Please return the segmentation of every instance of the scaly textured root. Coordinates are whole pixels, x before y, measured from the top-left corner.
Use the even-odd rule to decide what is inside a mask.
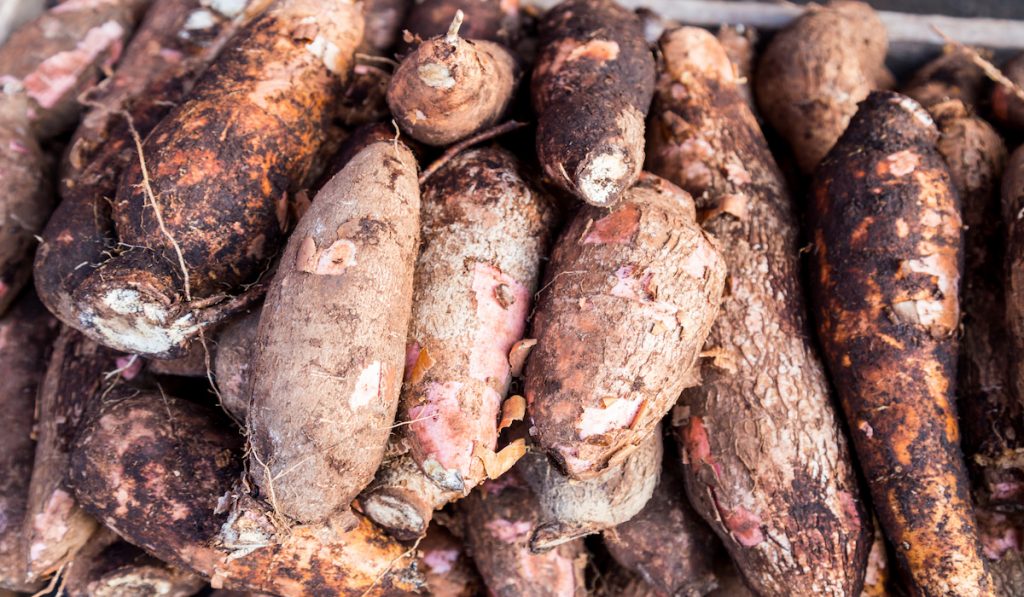
[[[811,343],[798,262],[798,229],[790,194],[757,123],[738,88],[735,71],[723,48],[710,33],[692,27],[665,33],[660,44],[662,61],[649,133],[648,167],[698,197],[703,226],[720,241],[730,276],[730,288],[708,340],[700,374],[703,384],[684,393],[674,421],[681,446],[684,476],[692,505],[722,539],[745,579],[756,592],[766,595],[814,594],[846,595],[858,592],[870,543],[870,528],[846,442],[831,403],[825,371]],[[807,533],[801,512],[814,511],[820,533]]]
[[[611,0],[570,0],[560,4],[545,15],[540,24],[538,55],[531,83],[533,102],[539,116],[536,142],[538,157],[548,177],[589,204],[611,208],[638,179],[644,160],[644,123],[653,92],[654,61],[645,39],[642,24],[636,16]]]
[[[847,130],[816,173],[812,189],[811,212],[815,264],[811,278],[821,342],[882,527],[895,549],[901,565],[909,571],[913,591],[928,595],[994,595],[994,588],[981,554],[962,454],[954,405],[960,284],[963,261],[960,208],[953,182],[935,146],[939,133],[926,111],[916,101],[896,93],[874,92],[864,101]]]

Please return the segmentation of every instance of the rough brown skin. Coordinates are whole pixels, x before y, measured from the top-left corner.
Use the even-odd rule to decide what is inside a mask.
[[[413,5],[405,21],[403,28],[419,39],[429,39],[446,33],[455,16],[457,10],[462,10],[465,15],[465,21],[460,33],[467,39],[492,41],[511,47],[519,36],[520,28],[519,0],[425,0]]]
[[[768,595],[811,594],[845,595],[859,592],[870,542],[870,527],[840,424],[831,404],[825,371],[811,343],[799,273],[798,227],[789,192],[756,121],[738,89],[735,72],[723,48],[710,33],[694,28],[681,28],[665,34],[660,42],[662,65],[649,132],[648,168],[679,184],[698,199],[703,226],[721,242],[730,275],[729,289],[705,349],[709,357],[702,362],[701,386],[685,391],[675,417],[687,489],[692,505],[722,539],[753,591]],[[807,516],[813,516],[818,533],[806,532]]]
[[[621,462],[606,469],[596,476],[581,480],[572,479],[560,473],[542,452],[530,451],[518,463],[519,472],[534,492],[540,508],[540,521],[530,537],[530,548],[535,553],[542,553],[567,542],[614,527],[631,519],[640,512],[652,496],[660,475],[663,452],[661,429],[659,425],[646,439]]]
[[[216,339],[216,349],[213,359],[214,374],[221,401],[221,407],[236,421],[243,422],[247,420],[249,404],[249,385],[251,381],[256,342],[261,310],[257,308],[231,319],[218,333]]]
[[[413,555],[362,519],[354,530],[339,535],[320,527],[293,527],[276,536],[271,512],[232,486],[241,472],[239,437],[215,412],[179,399],[151,393],[126,393],[107,401],[77,441],[73,456],[72,477],[77,497],[85,509],[130,542],[169,564],[190,569],[209,578],[215,588],[268,592],[282,597],[379,594],[419,590],[420,584]]]
[[[364,0],[365,29],[364,38],[360,46],[360,52],[382,56],[387,55],[395,46],[399,39],[401,26],[410,8],[414,4],[413,0]]]
[[[645,582],[664,594],[670,595],[703,596],[714,590],[719,585],[714,568],[716,562],[724,555],[717,539],[711,530],[688,503],[676,456],[672,449],[666,449],[660,480],[651,498],[641,512],[628,521],[603,531],[603,543],[617,563],[639,575]]]
[[[36,255],[35,278],[37,290],[49,309],[68,322],[76,317],[71,302],[71,292],[106,258],[105,253],[115,246],[110,219],[110,200],[115,196],[120,175],[138,156],[125,112],[141,138],[145,138],[176,104],[181,102],[210,62],[236,30],[241,18],[231,18],[201,6],[200,0],[169,0],[158,3],[145,17],[113,75],[85,93],[84,100],[90,107],[69,143],[61,168],[59,189],[62,201],[42,234],[43,240]]]
[[[32,133],[25,111],[27,104],[25,98],[0,92],[0,169],[3,173],[3,184],[0,193],[0,316],[5,313],[23,287],[29,284],[32,271],[32,255],[37,243],[35,236],[41,232],[55,203],[49,178],[50,164]]]
[[[792,24],[774,36],[760,58],[754,83],[758,103],[765,118],[791,146],[802,172],[811,173],[844,131],[860,103],[871,90],[886,87],[891,77],[883,66],[888,44],[886,28],[867,3],[835,0],[823,6],[813,6]]]
[[[428,593],[434,597],[473,597],[480,592],[481,579],[474,567],[472,560],[466,551],[464,543],[455,537],[443,527],[433,523],[417,547],[421,554],[419,564],[425,576]]]
[[[112,212],[121,251],[92,272],[71,294],[77,317],[67,322],[102,343],[128,352],[167,357],[180,353],[201,330],[223,318],[233,305],[227,297],[261,274],[284,238],[288,194],[312,175],[333,108],[352,63],[352,55],[362,36],[361,5],[350,0],[333,0],[329,6],[313,0],[281,0],[244,28],[201,78],[187,101],[172,110],[151,133],[142,147],[157,208],[148,196],[139,162],[133,162],[121,179]]]
[[[1002,283],[1006,238],[999,202],[999,184],[1006,160],[1006,148],[998,133],[986,122],[971,112],[982,94],[987,79],[969,55],[961,50],[950,50],[917,72],[905,92],[929,110],[940,132],[937,148],[947,165],[961,201],[964,236],[965,269],[962,294],[961,348],[958,365],[958,404],[965,456],[976,483],[975,500],[991,506],[1012,505],[1024,496],[1024,405],[1014,397],[1012,383],[1013,357],[1007,347],[1010,340],[1005,322],[992,314],[1006,312],[1005,294]]]
[[[716,37],[724,50],[733,66],[736,79],[736,84],[742,97],[754,114],[758,115],[756,103],[753,91],[754,72],[757,56],[756,51],[759,38],[759,34],[756,29],[740,25],[736,26],[723,25],[717,30]]]
[[[997,404],[993,401],[993,411],[990,416],[995,431],[990,438],[991,445],[1002,450],[991,453],[993,462],[985,462],[1004,472],[991,483],[994,495],[1002,497],[1008,506],[1019,506],[1021,497],[1024,493],[1024,464],[1021,457],[1024,451],[1024,365],[1020,351],[1024,343],[1024,230],[1021,213],[1024,208],[1024,150],[1017,148],[1007,162],[1001,186],[1003,220],[1006,226],[1006,240],[1003,283],[1005,291],[1006,335],[1009,345],[993,347],[993,352],[1006,358],[1009,364],[1009,399],[1001,395],[1002,401]]]
[[[207,377],[206,357],[208,353],[200,341],[194,341],[188,348],[183,356],[173,359],[158,359],[154,358],[145,360],[145,366],[147,371],[156,375],[164,375],[186,377]],[[210,357],[215,360],[215,346],[208,345]],[[211,335],[217,337],[220,333]]]
[[[259,327],[248,418],[251,452],[249,472],[266,500],[273,496],[278,512],[300,522],[322,522],[348,513],[350,502],[371,480],[380,463],[398,405],[413,292],[413,269],[419,245],[420,198],[415,157],[402,143],[390,141],[368,145],[322,188],[291,236],[264,303]]]
[[[591,205],[609,207],[615,204],[637,180],[644,162],[644,123],[652,96],[654,80],[654,61],[645,39],[642,23],[635,14],[624,9],[612,0],[569,0],[558,5],[545,15],[539,25],[539,47],[531,84],[533,104],[539,116],[536,143],[538,158],[546,175],[558,185]]]
[[[94,85],[119,59],[125,43],[138,19],[149,4],[149,0],[85,0],[58,5],[18,29],[0,48],[0,81],[6,90],[24,93],[29,103],[28,113],[33,129],[40,138],[51,138],[73,126],[82,109],[80,95]]]
[[[413,310],[406,349],[406,372],[398,419],[412,422],[399,429],[408,453],[383,464],[374,484],[360,497],[364,513],[398,536],[414,538],[424,533],[435,509],[464,496],[488,477],[481,454],[497,450],[498,423],[511,378],[509,353],[524,334],[543,266],[557,223],[553,200],[532,181],[524,166],[508,152],[497,147],[464,151],[432,175],[423,185],[421,233],[423,248],[416,263]]]
[[[96,533],[65,570],[61,581],[67,597],[188,597],[200,591],[207,584],[204,579],[192,573],[176,568],[148,555],[140,549],[120,539],[115,533],[104,528]]]
[[[539,505],[525,483],[513,471],[494,481],[488,481],[460,503],[464,518],[466,544],[490,594],[500,597],[517,597],[524,595],[539,597],[575,597],[585,595],[584,571],[588,559],[581,539],[565,544],[543,554],[533,554],[529,547],[530,532],[540,521]]]
[[[863,104],[847,130],[816,173],[812,189],[810,213],[814,262],[811,278],[821,342],[882,527],[895,549],[900,565],[909,571],[912,593],[923,595],[993,595],[993,586],[981,556],[962,454],[954,404],[959,317],[959,288],[963,264],[960,207],[954,184],[935,145],[939,132],[923,108],[912,99],[895,93],[873,92]]]
[[[991,113],[1000,123],[1018,130],[1024,130],[1024,101],[1006,86],[996,84],[993,88],[991,98]],[[1019,89],[1024,87],[1024,53],[1006,63],[1001,69],[1003,73],[1010,81],[1014,82]]]
[[[694,385],[696,360],[718,311],[727,272],[717,243],[697,226],[693,202],[689,195],[671,183],[646,173],[612,212],[588,206],[581,208],[558,241],[548,263],[547,280],[540,294],[530,335],[538,340],[526,365],[525,392],[534,440],[564,474],[577,479],[592,477],[625,459],[650,433],[686,387]]]
[[[453,25],[453,31],[424,42],[404,58],[391,78],[387,95],[387,101],[393,116],[404,133],[421,142],[436,146],[449,145],[497,123],[504,114],[513,96],[519,77],[518,64],[508,49],[494,42],[465,39],[459,35],[457,25]]]
[[[118,353],[100,346],[73,329],[64,327],[56,340],[37,399],[36,450],[23,531],[28,547],[28,578],[34,581],[48,577],[73,558],[98,528],[96,521],[79,508],[67,483],[73,441],[83,422],[102,394],[120,381]]]
[[[4,365],[4,373],[0,380],[0,428],[6,431],[0,436],[0,496],[0,516],[5,523],[0,531],[0,587],[15,590],[32,592],[40,587],[27,581],[26,568],[28,545],[22,531],[22,524],[25,519],[35,446],[32,436],[36,393],[44,375],[50,344],[57,331],[57,324],[32,293],[25,293],[0,322],[0,360]]]
[[[387,101],[387,92],[392,76],[390,72],[384,69],[375,61],[366,60],[356,64],[353,68],[351,81],[346,87],[337,109],[341,123],[346,127],[357,127],[362,125],[386,120],[391,121]]]

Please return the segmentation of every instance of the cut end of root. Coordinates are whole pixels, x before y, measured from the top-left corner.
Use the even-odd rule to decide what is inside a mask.
[[[531,536],[529,545],[531,553],[538,554],[543,554],[561,545],[597,532],[599,530],[586,526],[567,525],[555,522],[543,524],[537,527]]]
[[[633,176],[632,170],[627,163],[624,155],[617,151],[612,151],[590,156],[578,171],[575,183],[583,200],[590,204],[601,207],[608,207],[616,203],[625,191],[631,184]]]
[[[108,286],[77,298],[80,327],[103,344],[128,353],[165,358],[177,357],[193,337],[199,333],[201,327],[191,312],[182,312],[169,302],[166,297],[136,288]]]
[[[363,497],[362,506],[363,511],[371,520],[385,529],[396,538],[404,541],[417,539],[425,534],[430,520],[430,512],[425,515],[412,504],[394,495],[378,493]]]

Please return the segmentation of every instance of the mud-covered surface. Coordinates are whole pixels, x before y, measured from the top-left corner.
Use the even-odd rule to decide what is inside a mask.
[[[0,320],[0,362],[4,363],[5,372],[0,381],[0,426],[4,431],[0,438],[0,468],[4,473],[0,478],[0,520],[5,521],[0,530],[0,587],[16,590],[33,591],[39,588],[26,581],[26,562],[28,554],[28,545],[22,532],[22,524],[25,519],[35,446],[32,435],[36,394],[44,376],[51,342],[57,332],[57,324],[32,292],[26,292],[15,304],[5,317]]]
[[[587,564],[587,554],[581,540],[569,542],[543,554],[532,553],[529,546],[531,531],[540,521],[539,505],[525,482],[514,473],[509,473],[500,479],[487,482],[459,504],[464,518],[465,542],[489,592],[497,597],[517,597],[523,595],[542,597],[575,597],[586,593],[584,571]]]
[[[543,452],[530,451],[519,462],[516,468],[535,494],[540,510],[540,521],[531,534],[530,547],[534,553],[542,553],[565,543],[612,528],[631,519],[641,511],[653,495],[661,470],[663,451],[661,427],[659,425],[645,440],[622,461],[607,468],[598,475],[582,480],[569,478],[556,469]]]
[[[520,25],[519,0],[473,0],[468,2],[457,0],[426,0],[412,5],[402,29],[407,30],[414,36],[424,40],[446,33],[454,18],[457,10],[463,10],[465,16],[460,35],[467,39],[493,41],[511,47],[520,35]],[[410,44],[406,41],[403,45],[407,48]]]
[[[575,478],[593,476],[623,459],[645,439],[678,398],[681,391],[697,382],[694,366],[718,310],[726,276],[725,265],[717,243],[697,225],[693,201],[687,193],[664,180],[646,173],[613,212],[588,206],[581,208],[559,238],[548,262],[546,280],[539,295],[530,335],[537,340],[525,368],[525,393],[534,439],[563,473]]]
[[[273,493],[280,513],[293,519],[311,523],[346,514],[351,501],[371,480],[380,463],[395,417],[405,362],[405,346],[412,303],[413,269],[419,246],[420,199],[416,162],[411,152],[397,141],[375,142],[364,149],[321,189],[289,240],[263,307],[257,340],[248,423],[252,445],[249,472],[265,500]]]
[[[29,546],[28,572],[31,579],[41,579],[51,575],[70,560],[96,530],[97,523],[80,509],[67,482],[73,441],[83,422],[98,403],[103,392],[137,373],[142,363],[100,346],[73,329],[64,327],[54,344],[48,367],[38,395],[36,433],[37,443],[26,518],[22,532]]]
[[[391,79],[388,89],[387,100],[393,116],[402,130],[413,138],[429,145],[446,146],[493,125],[503,116],[513,96],[519,77],[519,67],[509,50],[493,41],[464,39],[461,35],[447,34],[424,42],[402,60]]]
[[[667,595],[706,595],[719,585],[714,569],[715,563],[725,556],[723,549],[711,530],[687,502],[683,480],[678,470],[677,456],[673,446],[667,446],[659,483],[644,508],[630,520],[603,532],[603,542],[617,563],[640,576],[651,587]]]
[[[644,161],[644,123],[653,93],[654,61],[645,39],[643,25],[638,17],[609,0],[572,0],[559,5],[544,16],[539,25],[539,47],[531,84],[533,104],[539,116],[536,142],[538,157],[546,175],[557,184],[592,205],[611,206],[617,202],[638,177]]]
[[[151,0],[83,0],[55,6],[13,33],[0,48],[0,78],[7,91],[22,94],[30,104],[29,116],[34,130],[41,138],[55,137],[73,125],[83,109],[80,95],[95,85],[119,60],[136,23],[149,4]]]
[[[991,97],[991,110],[994,117],[1004,124],[1018,130],[1024,130],[1024,101],[1006,86],[996,84],[993,89]],[[1020,54],[1001,67],[1003,74],[1017,85],[1018,90],[1024,85],[1024,54]]]
[[[735,71],[725,51],[710,33],[693,27],[667,33],[660,42],[662,61],[649,133],[648,169],[672,180],[697,197],[703,226],[720,242],[729,273],[728,289],[706,346],[700,374],[704,383],[684,393],[674,420],[682,449],[683,472],[691,502],[722,539],[744,577],[756,591],[774,595],[796,593],[844,595],[859,591],[870,539],[870,529],[840,422],[832,406],[824,368],[811,342],[799,272],[798,226],[791,195],[754,117],[739,90]],[[821,533],[807,533],[808,516]]]
[[[883,65],[888,46],[887,29],[867,3],[843,0],[834,0],[823,6],[813,7],[793,23],[775,35],[759,59],[755,81],[757,101],[765,118],[791,146],[802,172],[810,173],[837,141],[857,109],[857,103],[865,98],[871,90],[888,87],[892,78]]]
[[[533,181],[523,165],[509,152],[494,147],[463,152],[434,173],[423,185],[421,236],[422,247],[416,264],[412,314],[406,350],[406,373],[398,420],[410,423],[400,431],[408,453],[384,464],[376,481],[362,498],[365,511],[384,527],[417,536],[423,533],[434,509],[465,495],[488,476],[487,459],[497,450],[498,424],[511,379],[510,352],[523,337],[543,266],[558,219],[552,199]],[[382,497],[390,504],[377,515]]]
[[[814,265],[811,278],[821,342],[883,530],[894,546],[899,562],[909,570],[913,587],[922,594],[991,595],[994,588],[981,556],[962,454],[954,401],[958,344],[956,334],[960,322],[959,295],[963,260],[960,203],[944,161],[934,146],[939,132],[923,108],[909,97],[878,91],[869,96],[815,176],[810,207]]]
[[[31,130],[26,113],[27,105],[23,98],[0,93],[0,170],[3,174],[3,185],[0,191],[0,315],[6,312],[24,286],[29,285],[31,277],[33,253],[37,245],[36,237],[43,229],[55,203],[49,178],[50,165]]]

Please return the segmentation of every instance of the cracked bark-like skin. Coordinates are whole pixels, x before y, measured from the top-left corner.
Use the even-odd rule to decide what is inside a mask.
[[[21,591],[33,592],[40,587],[27,581],[26,566],[29,546],[21,530],[26,513],[35,446],[32,436],[37,388],[43,380],[51,342],[57,331],[57,324],[33,294],[26,292],[0,322],[0,360],[4,365],[4,374],[0,380],[0,428],[4,429],[0,443],[0,517],[5,523],[0,530],[0,587]]]
[[[207,583],[203,578],[190,572],[174,567],[147,554],[140,549],[122,540],[110,530],[103,528],[95,534],[64,571],[61,583],[68,597],[189,597],[199,592]]]
[[[103,254],[114,247],[109,201],[116,195],[118,180],[127,166],[139,158],[123,111],[130,115],[132,124],[142,139],[188,94],[195,82],[236,29],[239,21],[202,7],[200,0],[170,0],[158,3],[145,17],[113,75],[86,93],[85,98],[90,106],[69,144],[61,166],[59,189],[62,200],[42,234],[43,240],[37,253],[34,274],[37,290],[47,307],[65,321],[73,320],[75,315],[70,294],[107,257]],[[200,29],[188,24],[204,15],[209,15],[209,26]],[[77,267],[84,262],[92,266]]]
[[[222,407],[235,421],[246,422],[249,406],[249,392],[255,355],[255,349],[261,310],[257,308],[229,321],[216,336],[216,351],[213,358],[213,369]]]
[[[382,459],[396,412],[402,380],[413,293],[413,270],[420,241],[420,200],[416,161],[410,150],[396,140],[369,144],[322,188],[292,234],[264,303],[257,340],[248,421],[252,453],[248,472],[267,500],[273,491],[279,513],[302,522],[322,522],[348,513],[351,501],[372,479]]]
[[[962,453],[954,403],[959,319],[959,290],[963,261],[960,207],[956,189],[935,144],[940,134],[925,110],[911,98],[889,92],[873,92],[859,109],[846,132],[817,171],[812,187],[810,213],[814,262],[811,278],[820,341],[852,434],[856,452],[871,491],[873,506],[902,566],[909,571],[911,593],[921,595],[993,595],[993,585],[981,555]]]
[[[0,83],[15,85],[30,103],[27,112],[33,129],[40,138],[51,138],[73,126],[82,109],[81,94],[91,88],[120,58],[124,45],[151,0],[78,0],[57,5],[18,29],[0,48]]]
[[[525,374],[525,392],[534,440],[566,475],[578,479],[595,476],[626,458],[654,429],[685,388],[694,385],[698,355],[718,312],[726,275],[725,264],[718,244],[697,225],[693,200],[687,193],[659,177],[645,173],[613,212],[588,206],[581,208],[556,243],[547,267],[547,280],[539,297],[530,335],[538,340],[528,359]]]
[[[756,29],[741,25],[737,26],[723,25],[717,30],[716,37],[724,50],[733,66],[736,79],[736,85],[742,97],[757,118],[758,112],[753,90],[754,72],[756,63],[759,34]]]
[[[535,553],[542,553],[567,542],[612,528],[631,519],[641,511],[652,496],[660,475],[663,452],[661,429],[659,425],[645,440],[622,461],[602,471],[599,475],[582,480],[572,479],[560,473],[542,452],[530,451],[518,462],[518,470],[533,491],[540,508],[540,520],[530,536],[530,548]]]
[[[540,522],[540,506],[526,484],[513,470],[494,481],[488,481],[459,504],[464,517],[464,531],[466,544],[490,594],[500,597],[518,597],[524,595],[539,597],[581,597],[586,594],[584,572],[587,562],[587,553],[581,539],[569,542],[543,554],[535,554],[529,548],[530,531]]]
[[[1006,229],[1001,216],[999,185],[1006,161],[1006,148],[995,128],[971,112],[981,97],[987,78],[966,52],[951,50],[926,65],[916,74],[905,92],[928,109],[940,132],[937,148],[947,165],[961,201],[964,232],[965,265],[962,295],[962,325],[957,391],[963,447],[969,468],[975,478],[976,498],[980,503],[995,507],[1011,506],[1024,496],[1024,405],[1014,397],[1012,352],[1008,349],[1010,338],[1005,321],[991,314],[1007,312],[1002,276],[1006,242]]]
[[[501,405],[508,392],[511,374],[508,356],[514,344],[522,339],[557,220],[553,202],[512,154],[496,147],[463,152],[432,175],[423,185],[421,235],[423,247],[416,264],[412,315],[406,348],[407,366],[398,419],[413,422],[399,430],[409,453],[384,463],[375,482],[361,497],[362,509],[376,522],[401,536],[416,537],[424,533],[435,509],[464,496],[488,477],[478,452],[496,450]]]
[[[886,27],[867,3],[853,1],[835,0],[822,6],[813,6],[792,24],[774,36],[760,58],[754,83],[757,100],[763,115],[790,145],[803,172],[811,173],[844,131],[857,109],[857,105],[871,90],[886,86],[890,77],[884,65],[888,44]]]
[[[0,315],[4,314],[15,300],[22,288],[29,285],[32,272],[32,256],[37,243],[35,236],[42,231],[55,203],[49,178],[50,164],[30,129],[30,124],[25,112],[27,104],[24,98],[0,93],[0,170],[3,174],[3,184],[0,193]]]
[[[497,123],[504,114],[514,94],[519,77],[519,69],[515,59],[505,47],[490,41],[465,39],[461,36],[445,34],[425,41],[403,59],[391,78],[386,100],[401,130],[418,141],[435,146],[449,145]]]
[[[466,549],[464,542],[454,536],[442,526],[433,523],[417,547],[421,554],[419,564],[426,578],[427,592],[434,597],[473,597],[480,594],[481,580]]]
[[[118,369],[118,354],[91,341],[75,330],[64,327],[57,339],[37,398],[37,415],[35,463],[32,475],[23,532],[29,546],[28,573],[30,580],[40,580],[54,573],[74,557],[76,552],[85,544],[97,529],[96,521],[80,509],[67,482],[73,441],[83,422],[103,392],[117,382],[118,377],[106,375]]]
[[[638,178],[644,161],[644,125],[653,91],[655,62],[646,42],[640,19],[611,0],[568,0],[551,9],[539,23],[539,47],[531,84],[533,104],[538,114],[536,146],[539,160],[547,176],[557,184],[591,205],[609,207],[617,203]]]
[[[649,585],[665,595],[704,596],[719,586],[714,564],[724,555],[716,537],[687,501],[682,477],[679,470],[677,457],[673,450],[666,450],[660,480],[651,498],[640,512],[630,520],[604,531],[602,536],[604,544],[617,563],[637,574]]]
[[[413,554],[362,519],[354,529],[341,535],[322,527],[275,528],[272,512],[233,486],[242,472],[238,435],[212,410],[179,399],[155,393],[114,393],[78,438],[72,460],[72,480],[79,501],[87,511],[130,542],[168,563],[207,576],[215,588],[266,592],[284,597],[382,594],[417,591],[420,585]]]
[[[140,164],[133,160],[121,178],[112,213],[119,243],[127,248],[95,269],[75,290],[72,297],[77,317],[67,322],[102,343],[129,352],[163,357],[178,355],[202,329],[220,320],[224,298],[258,276],[281,245],[287,227],[287,195],[313,176],[328,125],[363,32],[362,5],[351,0],[334,0],[328,5],[312,0],[280,0],[244,28],[198,81],[188,100],[175,108],[153,129],[143,146],[150,181],[166,231],[162,230],[152,203],[147,197]],[[188,271],[191,300],[187,296],[175,243],[180,249]]]
[[[519,0],[425,0],[413,5],[405,21],[403,28],[421,39],[429,39],[446,33],[454,18],[457,10],[463,10],[465,19],[460,31],[461,35],[468,39],[493,41],[511,47],[519,36],[520,25]]]
[[[991,97],[991,113],[1000,123],[1018,130],[1024,130],[1024,100],[1018,97],[1007,87],[997,83],[993,87]],[[1020,88],[1024,87],[1024,54],[1020,54],[1005,64],[1001,69],[1004,75]]]
[[[849,450],[830,398],[825,370],[809,339],[811,332],[805,313],[798,258],[798,226],[788,189],[755,119],[737,87],[735,73],[724,50],[711,34],[692,27],[665,33],[660,44],[663,60],[649,132],[648,168],[681,186],[698,199],[704,228],[719,240],[729,271],[728,291],[705,348],[712,356],[701,362],[701,385],[684,392],[674,421],[682,451],[684,477],[692,505],[719,535],[751,588],[764,595],[815,594],[844,595],[859,592],[870,542],[870,520],[861,501]],[[807,516],[813,516],[816,532],[807,532]]]

